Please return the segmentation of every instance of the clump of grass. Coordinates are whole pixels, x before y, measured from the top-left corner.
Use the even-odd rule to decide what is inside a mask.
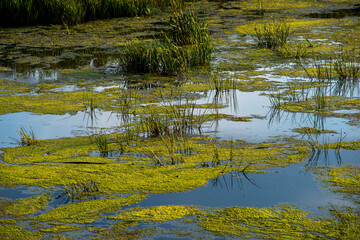
[[[150,106],[141,117],[140,123],[141,129],[146,135],[152,137],[177,135],[180,136],[185,136],[193,134],[197,131],[201,134],[201,128],[204,122],[208,120],[205,113],[196,116],[195,107],[197,106],[193,103],[188,103],[181,105],[176,105],[169,102],[164,108]]]
[[[310,56],[311,52],[311,50],[310,52],[311,47],[309,44],[303,43],[299,43],[295,44],[285,44],[279,47],[277,50],[280,54],[282,57],[289,58],[297,58],[295,59],[305,58],[309,56]]]
[[[96,144],[96,145],[101,156],[104,157],[108,156],[108,155],[111,151],[110,146],[110,142],[107,135],[102,133],[97,133],[93,135],[92,134],[91,139],[92,143]]]
[[[26,146],[34,145],[37,141],[35,137],[35,136],[34,132],[31,126],[29,126],[30,128],[31,129],[27,130],[23,127],[21,126],[19,130],[16,130],[19,136],[19,139],[13,138],[12,138],[15,142],[19,144],[19,145]]]
[[[360,77],[360,59],[355,55],[354,51],[341,50],[339,53],[333,53],[329,58],[324,55],[316,56],[313,57],[313,64],[309,66],[305,66],[301,59],[300,59],[299,63],[309,78],[314,81],[323,82],[324,80],[329,81],[333,80],[344,81],[358,81]]]
[[[318,110],[325,110],[328,104],[326,100],[326,88],[322,87],[318,87],[315,92],[315,96],[313,97],[315,105],[315,109]]]
[[[193,11],[181,11],[173,13],[168,22],[169,30],[166,34],[167,37],[171,39],[173,43],[179,46],[196,44],[198,42],[202,42],[206,41],[206,38],[209,34],[208,26],[204,22],[200,22],[196,15],[195,15]]]
[[[128,72],[140,72],[147,73],[158,72],[160,67],[159,56],[159,52],[161,52],[161,46],[156,42],[150,43],[138,41],[133,41],[126,45],[124,51],[123,55],[121,55],[120,60],[122,64],[123,71]]]
[[[171,75],[187,71],[190,67],[209,64],[211,59],[211,54],[213,51],[213,47],[210,41],[210,33],[206,25],[199,22],[192,12],[187,13],[174,13],[174,17],[170,21],[171,29],[178,29],[164,33],[161,41],[158,40],[150,43],[135,41],[130,43],[125,46],[124,52],[120,57],[120,61],[123,71],[127,72],[158,73],[165,75]],[[187,22],[183,27],[182,22]]]
[[[251,36],[255,41],[259,47],[263,47],[267,48],[272,49],[285,45],[289,39],[291,34],[290,27],[284,20],[279,20],[273,19],[268,21],[261,25],[257,25],[255,26],[253,31],[249,32]]]
[[[333,65],[334,71],[338,80],[342,81],[346,81],[348,80],[353,81],[357,81],[360,77],[360,58],[355,55],[355,51],[346,51],[344,50],[337,54],[334,54],[333,59]]]
[[[98,192],[99,192],[99,189],[95,181],[89,180],[91,181],[78,182],[74,184],[65,186],[63,190],[64,193],[67,198],[72,201],[86,199],[93,196]]]

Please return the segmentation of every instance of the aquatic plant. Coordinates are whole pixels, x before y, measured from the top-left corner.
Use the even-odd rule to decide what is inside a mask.
[[[206,38],[210,33],[207,25],[203,21],[202,24],[196,15],[195,15],[193,11],[187,10],[189,11],[184,11],[174,12],[170,18],[167,24],[169,26],[169,30],[166,32],[166,36],[171,39],[173,43],[180,46],[185,45],[190,45],[194,44],[198,42],[205,42]]]
[[[109,152],[111,152],[110,146],[110,142],[107,135],[101,132],[93,134],[91,137],[90,136],[92,143],[95,143],[101,156],[104,157],[108,156]]]
[[[333,66],[335,74],[337,79],[341,81],[346,81],[348,80],[353,81],[357,81],[360,77],[360,59],[359,57],[355,55],[355,51],[354,50],[350,51],[343,50],[339,52],[341,53],[334,54],[332,58],[334,59],[333,62]]]
[[[89,181],[77,182],[74,184],[66,185],[63,190],[64,195],[68,198],[67,199],[66,201],[71,200],[71,201],[78,200],[87,199],[91,197],[94,197],[97,192],[99,192],[99,189],[95,181],[91,180]]]
[[[318,110],[325,110],[327,106],[326,95],[326,88],[322,87],[317,87],[315,93],[314,97],[313,97],[315,105],[315,109]]]
[[[309,44],[303,43],[298,43],[296,44],[285,44],[277,48],[277,50],[280,54],[282,57],[289,58],[297,58],[295,59],[305,58],[311,55],[311,48]]]
[[[255,40],[255,41],[259,47],[263,47],[271,49],[279,47],[285,45],[290,37],[291,33],[289,24],[287,24],[285,20],[282,20],[272,19],[260,25],[255,25],[253,31],[247,33]]]
[[[36,140],[34,132],[31,126],[29,124],[30,129],[28,130],[21,126],[19,130],[16,130],[19,136],[19,139],[13,138],[12,139],[17,143],[20,145],[24,146],[28,146],[32,145],[36,143]]]
[[[164,75],[171,75],[186,72],[190,67],[209,64],[211,59],[211,55],[214,49],[211,43],[210,34],[207,25],[199,23],[192,12],[184,13],[182,12],[178,14],[174,12],[174,16],[170,19],[169,23],[171,30],[168,32],[163,34],[161,41],[146,42],[136,41],[131,42],[125,45],[124,53],[120,57],[120,64],[123,71],[128,72],[157,73]]]
[[[202,124],[208,119],[202,116],[195,116],[195,104],[187,104],[184,106],[172,104],[166,106],[165,110],[161,112],[156,108],[149,107],[146,112],[146,114],[141,115],[141,122],[140,120],[141,130],[149,135],[147,136],[155,137],[163,135],[171,135],[176,134],[180,136],[185,136],[193,133],[197,129],[200,131]]]

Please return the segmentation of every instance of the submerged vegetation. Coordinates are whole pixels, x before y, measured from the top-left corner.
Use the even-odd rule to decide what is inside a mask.
[[[0,2],[0,23],[7,27],[43,24],[48,25],[0,29],[0,124],[16,145],[0,138],[0,239],[88,239],[183,238],[196,239],[231,238],[282,239],[360,239],[359,192],[360,173],[356,163],[360,147],[358,128],[360,124],[359,73],[359,43],[360,29],[356,13],[346,18],[355,8],[350,1],[273,0],[224,1],[110,0],[41,1],[5,0]],[[318,185],[310,180],[301,188],[289,178],[300,177],[287,171],[314,174],[325,189],[329,190],[326,196],[310,188]],[[314,14],[325,9],[333,9],[341,18]],[[18,122],[28,118],[29,129],[22,127],[15,132]],[[289,184],[290,190],[277,189],[279,181]],[[272,200],[267,191],[284,194]],[[261,179],[271,183],[270,189],[265,189]],[[309,193],[314,194],[311,199],[302,200]],[[238,201],[225,203],[226,198]],[[253,192],[258,200],[251,201]],[[342,13],[342,7],[351,9]]]

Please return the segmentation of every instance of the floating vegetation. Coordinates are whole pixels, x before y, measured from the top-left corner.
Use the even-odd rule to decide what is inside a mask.
[[[342,165],[356,162],[360,144],[356,129],[360,123],[359,74],[359,31],[358,16],[341,19],[311,19],[309,12],[336,9],[353,3],[347,1],[269,0],[187,2],[185,10],[183,1],[153,0],[51,0],[46,2],[51,11],[41,5],[44,1],[5,0],[0,3],[0,25],[44,24],[39,26],[0,29],[0,122],[4,128],[25,117],[37,122],[37,137],[35,145],[18,139],[19,146],[10,145],[4,140],[0,147],[0,239],[57,239],[80,238],[103,239],[168,238],[209,239],[213,238],[322,239],[359,239],[358,185],[359,171],[355,165]],[[302,176],[293,174],[288,178],[283,173],[304,172],[312,171],[329,191],[313,201],[303,201],[307,194],[299,196],[298,181],[293,185],[290,180]],[[226,196],[238,187],[241,193],[228,208]],[[248,197],[265,192],[265,196],[249,202],[264,208],[247,207]],[[280,186],[283,196],[271,200],[272,189]],[[272,176],[270,189],[264,188],[261,180]],[[5,4],[15,3],[13,11],[3,14]],[[205,198],[202,191],[211,189],[216,198]],[[17,132],[24,132],[31,140],[32,130],[22,128]],[[184,206],[169,205],[172,196]],[[291,184],[291,192],[284,191],[282,182]],[[349,208],[323,204],[328,201],[343,206],[350,203]],[[303,186],[306,191],[317,184],[308,179],[311,184]],[[266,110],[271,105],[268,130]],[[285,202],[284,195],[290,200],[288,205],[273,205]],[[280,124],[270,125],[276,115]],[[344,135],[350,135],[350,142],[344,142]],[[121,16],[128,18],[96,20]],[[314,209],[311,215],[302,209]],[[248,186],[257,190],[246,193]],[[344,117],[351,126],[344,127]],[[14,21],[2,21],[9,16]],[[200,193],[202,198],[192,197]],[[333,153],[336,161],[328,155]]]
[[[12,202],[10,202],[9,206],[4,209],[3,214],[8,215],[19,217],[34,214],[40,210],[46,207],[49,199],[49,196],[45,195],[38,195],[38,196],[20,199],[16,201]]]

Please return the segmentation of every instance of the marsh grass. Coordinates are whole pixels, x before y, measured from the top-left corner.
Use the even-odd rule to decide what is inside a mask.
[[[333,65],[334,71],[338,80],[343,81],[358,81],[360,77],[360,58],[355,55],[355,51],[354,50],[350,51],[343,50],[339,52],[341,53],[335,53],[332,58],[333,58]]]
[[[174,12],[170,18],[168,22],[169,29],[166,33],[166,36],[175,44],[179,46],[187,45],[191,45],[202,42],[207,41],[207,38],[210,34],[208,27],[205,22],[200,22],[200,21],[193,11],[187,10],[189,11],[182,11]]]
[[[84,105],[86,109],[85,112],[84,119],[82,120],[85,120],[86,116],[88,116],[87,121],[87,125],[90,119],[91,125],[92,128],[94,123],[97,119],[96,112],[96,99],[94,95],[90,96],[91,97],[87,96],[84,95],[83,98]]]
[[[154,8],[161,8],[168,7],[172,9],[178,9],[183,6],[184,0],[45,0],[2,0],[0,3],[0,25],[5,26],[16,26],[40,24],[57,24],[72,25],[86,21],[107,18],[122,17],[145,16],[151,14]]]
[[[285,45],[289,39],[291,35],[291,31],[290,27],[286,22],[285,20],[281,20],[271,19],[273,20],[269,20],[263,24],[259,25],[255,25],[253,31],[247,33],[253,38],[257,45],[257,46],[272,49]]]
[[[282,57],[289,58],[293,58],[297,59],[309,57],[311,54],[311,45],[304,43],[298,43],[294,44],[285,44],[277,48],[277,50]]]
[[[90,198],[95,196],[95,194],[99,192],[99,189],[95,181],[91,180],[90,181],[78,182],[74,184],[70,185],[66,185],[63,190],[64,193],[68,200],[74,201],[75,200],[81,200]]]
[[[308,77],[313,81],[322,82],[336,80],[341,82],[350,81],[355,82],[359,80],[360,76],[360,59],[356,56],[354,51],[341,50],[337,53],[333,53],[329,56],[321,55],[313,57],[313,62],[312,66],[306,66],[302,61],[300,57],[299,64],[303,69]]]
[[[315,109],[318,110],[325,110],[328,104],[328,102],[326,100],[326,88],[322,87],[317,87],[319,88],[316,88],[315,94],[313,98],[315,105]]]
[[[28,146],[36,144],[37,140],[36,140],[34,132],[31,126],[29,124],[29,130],[27,130],[22,126],[21,125],[20,129],[16,130],[19,136],[19,139],[13,138],[12,139],[18,144],[24,146]]]
[[[210,40],[210,33],[207,27],[204,23],[200,23],[194,16],[193,12],[184,13],[182,12],[178,14],[176,12],[169,22],[171,29],[179,29],[169,31],[163,34],[161,40],[156,40],[152,42],[133,41],[127,44],[124,49],[124,53],[120,57],[120,64],[124,72],[158,73],[164,75],[172,75],[187,72],[191,67],[209,64],[211,59],[211,55],[214,49]],[[183,21],[187,23],[183,26],[181,25]]]
[[[107,135],[101,132],[97,133],[96,133],[90,136],[91,142],[97,146],[99,152],[102,157],[107,157],[108,155],[111,151],[110,145],[110,141]]]

